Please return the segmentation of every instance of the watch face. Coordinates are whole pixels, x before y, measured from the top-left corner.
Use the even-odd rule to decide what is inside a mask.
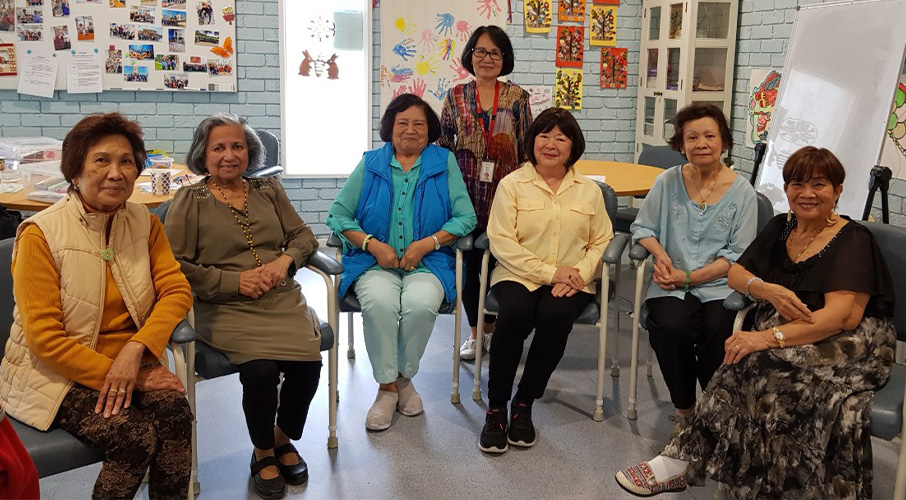
[[[775,330],[774,333],[775,339],[779,340],[783,340],[784,338],[784,337],[783,333],[779,330]]]

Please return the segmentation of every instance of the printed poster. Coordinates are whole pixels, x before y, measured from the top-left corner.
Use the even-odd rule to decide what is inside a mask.
[[[553,87],[541,85],[542,86],[521,86],[530,96],[529,100],[532,117],[536,117],[543,111],[554,106],[553,93]]]
[[[551,31],[552,17],[552,5],[551,0],[524,0],[524,8],[525,28],[527,33],[547,33]]]
[[[749,88],[749,102],[747,108],[746,139],[746,146],[752,148],[756,145],[766,142],[770,123],[773,116],[774,104],[780,89],[781,76],[778,70],[756,68],[751,70]]]
[[[590,23],[590,45],[595,46],[605,46],[614,47],[616,43],[617,15],[617,6],[605,6],[593,5],[590,9],[589,21]]]
[[[449,89],[456,85],[467,82],[474,77],[462,66],[460,55],[473,30],[479,26],[489,25],[506,26],[506,13],[501,9],[499,0],[480,0],[467,2],[448,2],[443,4],[444,10],[438,10],[437,5],[418,2],[381,2],[381,66],[380,70],[381,110],[385,109],[393,98],[403,93],[413,93],[425,99],[437,113],[441,113],[443,102]]]
[[[16,57],[16,52],[14,44],[8,43],[10,44],[0,44],[0,76],[14,76],[18,74],[18,69]]]
[[[560,26],[557,30],[556,66],[560,67],[581,68],[584,60],[584,27]]]
[[[555,106],[566,109],[577,110],[582,108],[582,93],[583,73],[581,69],[562,68],[557,70],[556,77]]]
[[[624,48],[601,48],[601,73],[600,88],[627,88],[627,55],[628,49]]]
[[[559,22],[576,22],[584,24],[586,11],[586,0],[559,0],[558,18]]]

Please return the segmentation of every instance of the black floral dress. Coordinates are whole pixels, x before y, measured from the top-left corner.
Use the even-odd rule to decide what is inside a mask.
[[[871,294],[861,323],[854,330],[842,332],[814,344],[761,351],[747,356],[738,364],[720,366],[697,405],[691,423],[669,443],[661,454],[690,462],[687,477],[688,483],[702,485],[706,476],[729,485],[731,495],[737,499],[792,498],[823,498],[856,499],[872,497],[872,463],[870,425],[873,391],[886,383],[894,357],[893,295],[891,279],[876,241],[866,228],[850,220],[816,256],[794,264],[786,253],[785,242],[796,222],[783,215],[773,218],[737,262],[766,281],[786,286],[814,311],[824,307],[824,293],[840,289]],[[754,328],[761,331],[784,322],[768,301],[757,302]]]

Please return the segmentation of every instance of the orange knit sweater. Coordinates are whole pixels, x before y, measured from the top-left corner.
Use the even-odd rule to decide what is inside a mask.
[[[174,257],[160,221],[156,216],[152,216],[149,248],[152,276],[158,301],[142,329],[137,328],[115,283],[111,270],[107,266],[105,298],[97,343],[94,350],[67,336],[62,320],[63,315],[60,291],[61,277],[42,231],[34,224],[24,229],[18,241],[17,259],[12,262],[14,293],[29,349],[56,372],[80,384],[98,390],[102,388],[105,377],[115,358],[126,343],[132,340],[142,343],[146,348],[142,362],[156,362],[161,356],[173,329],[181,321],[192,304],[191,290]]]

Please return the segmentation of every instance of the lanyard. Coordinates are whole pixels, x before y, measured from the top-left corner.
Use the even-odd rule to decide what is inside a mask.
[[[499,97],[499,87],[500,81],[495,81],[495,95],[490,120],[486,131],[484,127],[484,119],[478,119],[482,129],[482,135],[485,140],[485,156],[487,159],[488,153],[487,149],[488,149],[493,131],[498,107]],[[480,117],[482,113],[479,92],[477,80],[475,85],[476,103],[476,111],[478,116]]]

